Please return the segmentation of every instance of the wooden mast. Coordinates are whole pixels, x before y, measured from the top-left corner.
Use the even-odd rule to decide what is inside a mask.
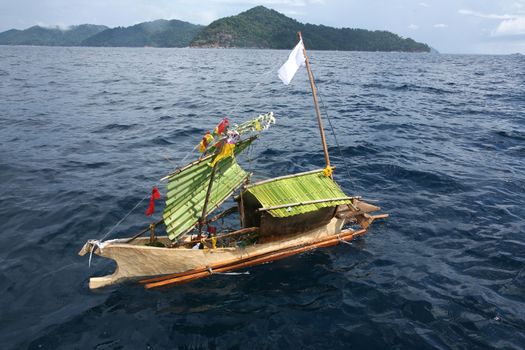
[[[325,159],[326,163],[326,167],[330,167],[330,162],[328,150],[322,121],[321,116],[317,95],[317,91],[315,85],[313,75],[311,70],[309,61],[304,44],[304,41],[302,47],[306,66],[312,91],[314,104],[318,122]],[[302,41],[302,35],[299,30],[298,35],[300,40]]]
[[[219,162],[216,162],[213,167],[211,172],[210,179],[208,186],[204,204],[202,212],[201,217],[199,220],[199,231],[198,238],[200,239],[202,234],[202,230],[204,225],[206,221],[207,209],[212,188],[215,175],[218,163]]]

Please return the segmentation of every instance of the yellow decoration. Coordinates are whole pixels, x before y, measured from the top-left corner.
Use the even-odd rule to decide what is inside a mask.
[[[216,247],[217,240],[216,236],[212,236],[211,241],[212,245],[212,249],[214,249],[215,251]]]
[[[257,131],[261,131],[262,129],[261,125],[259,121],[260,120],[255,120],[255,130]]]
[[[199,152],[203,153],[207,148],[214,140],[214,138],[209,132],[205,134],[205,135],[199,144]]]
[[[329,166],[327,166],[323,171],[323,175],[326,177],[331,177],[333,173],[333,168]]]
[[[209,250],[209,249],[206,245],[206,238],[201,238],[200,242],[203,246],[204,251],[205,250]]]
[[[235,144],[233,144],[225,143],[222,147],[220,151],[215,157],[213,161],[209,164],[212,168],[216,163],[222,159],[232,156],[233,156],[233,152],[235,147]]]

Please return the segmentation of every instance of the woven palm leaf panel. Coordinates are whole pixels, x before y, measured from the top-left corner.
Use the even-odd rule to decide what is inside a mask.
[[[323,175],[322,170],[310,172],[301,174],[297,174],[293,177],[280,178],[251,185],[246,191],[250,193],[257,199],[264,208],[272,207],[289,204],[336,198],[343,198],[347,196],[331,178]],[[322,208],[333,207],[339,205],[351,203],[349,199],[337,200],[311,204],[298,205],[267,211],[271,216],[281,218],[288,217],[300,214],[316,211]]]
[[[193,163],[170,176],[167,187],[166,204],[163,214],[164,221],[169,238],[173,240],[191,230],[198,222],[201,216],[207,191],[211,176],[212,168],[209,164],[213,157],[207,156],[201,160]],[[233,157],[229,157],[218,162],[207,209],[207,215],[219,206],[242,184],[249,174],[242,169]],[[245,149],[254,139],[243,141],[236,149],[236,154]]]

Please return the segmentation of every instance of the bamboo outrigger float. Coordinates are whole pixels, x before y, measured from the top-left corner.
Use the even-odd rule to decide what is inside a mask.
[[[228,128],[225,118],[215,131],[220,140],[210,147],[212,138],[208,133],[200,144],[204,154],[201,158],[175,171],[164,178],[168,183],[163,219],[132,237],[105,241],[89,240],[80,251],[79,255],[94,254],[116,261],[117,266],[115,272],[107,276],[90,278],[89,287],[94,289],[131,279],[145,278],[140,281],[147,288],[181,284],[218,273],[228,272],[281,259],[307,251],[348,241],[366,233],[369,226],[374,220],[388,217],[388,214],[370,215],[381,208],[362,201],[360,197],[351,197],[344,194],[332,177],[332,170],[310,64],[299,33],[300,40],[290,57],[301,49],[309,78],[326,162],[326,168],[271,179],[249,184],[250,174],[244,171],[236,161],[235,156],[257,139],[259,132],[268,128],[275,120],[272,113],[262,115],[251,121]],[[240,230],[216,233],[211,224],[221,218],[238,211],[240,218]],[[234,194],[240,187],[240,193],[234,197],[237,205],[213,217],[208,216]],[[166,228],[167,236],[156,236],[155,229],[163,224]],[[151,237],[139,237],[149,231]],[[241,136],[249,134],[248,138],[241,140]]]

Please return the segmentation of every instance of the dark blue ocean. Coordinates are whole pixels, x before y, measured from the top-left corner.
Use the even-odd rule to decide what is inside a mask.
[[[133,282],[91,292],[88,287],[88,277],[113,272],[112,263],[95,255],[90,269],[87,258],[76,255],[86,240],[103,236],[194,148],[206,130],[212,129],[224,115],[237,123],[272,110],[278,121],[239,161],[257,179],[310,170],[325,166],[306,71],[301,69],[290,86],[284,86],[275,75],[289,51],[245,50],[0,47],[0,339],[1,349],[307,349],[522,349],[525,343],[525,57],[339,52],[310,52],[323,104],[341,147],[334,141],[329,123],[324,119],[337,181],[348,195],[361,195],[392,215],[388,220],[374,223],[368,234],[349,245],[339,245],[248,269],[250,275],[216,276],[172,288],[148,291]],[[151,220],[144,215],[147,199],[107,238],[128,237],[160,217],[160,209]]]

